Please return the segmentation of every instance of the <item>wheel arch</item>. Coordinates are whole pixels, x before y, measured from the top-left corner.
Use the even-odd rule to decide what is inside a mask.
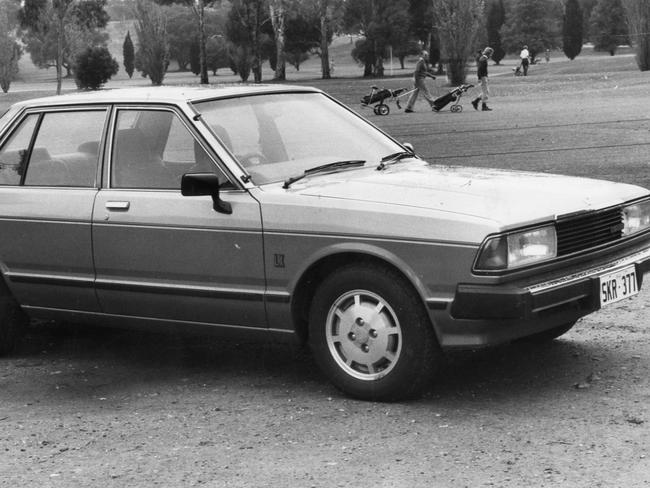
[[[291,302],[291,314],[296,332],[301,341],[308,341],[308,317],[314,294],[317,288],[324,279],[343,267],[352,264],[369,263],[388,268],[399,274],[418,296],[422,305],[426,311],[424,286],[415,272],[402,260],[380,249],[370,246],[366,248],[344,249],[331,250],[325,255],[321,255],[301,272],[293,287]],[[433,330],[436,335],[435,326],[427,312]]]

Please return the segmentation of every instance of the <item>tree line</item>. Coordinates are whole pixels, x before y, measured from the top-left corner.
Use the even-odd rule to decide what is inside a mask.
[[[404,66],[405,58],[424,49],[429,50],[431,62],[446,70],[452,84],[465,82],[468,67],[478,50],[488,45],[494,48],[493,60],[498,63],[508,54],[517,52],[526,44],[534,61],[542,51],[561,48],[570,60],[578,56],[585,40],[593,42],[595,49],[614,55],[619,45],[631,43],[636,47],[638,67],[642,70],[650,70],[650,3],[646,0],[124,0],[107,4],[107,0],[0,0],[0,86],[6,93],[18,70],[18,59],[26,51],[37,68],[56,68],[58,94],[63,76],[74,76],[79,88],[98,88],[117,72],[119,65],[108,50],[106,28],[110,18],[127,21],[133,26],[123,41],[123,66],[130,77],[136,70],[156,85],[162,83],[173,59],[181,70],[190,69],[205,83],[209,82],[209,73],[224,68],[230,69],[244,81],[262,82],[262,64],[269,62],[275,80],[285,80],[287,63],[297,69],[312,54],[320,57],[322,79],[332,77],[329,47],[335,34],[354,34],[357,40],[351,48],[351,56],[357,61],[366,77],[383,77],[385,60],[394,57]]]

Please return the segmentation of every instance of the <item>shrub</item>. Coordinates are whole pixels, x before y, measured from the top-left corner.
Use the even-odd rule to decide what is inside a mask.
[[[111,56],[107,47],[88,47],[77,56],[76,62],[75,77],[79,88],[97,90],[114,75],[118,72],[118,62]]]

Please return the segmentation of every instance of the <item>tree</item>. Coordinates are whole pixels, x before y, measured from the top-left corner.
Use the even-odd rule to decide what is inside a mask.
[[[200,64],[200,54],[198,51],[198,44],[199,40],[195,33],[197,32],[196,18],[193,12],[184,5],[176,4],[164,7],[165,15],[167,19],[167,30],[169,45],[169,58],[177,61],[179,71],[186,71],[190,62],[190,50],[192,43],[196,43],[197,53],[197,60]]]
[[[617,49],[618,45],[629,42],[629,38],[624,9],[621,0],[599,0],[593,8],[590,21],[590,30],[594,44],[594,50],[609,52],[613,57]]]
[[[269,6],[269,11],[271,23],[273,29],[276,51],[276,63],[274,79],[282,81],[286,79],[286,63],[285,59],[286,25],[287,10],[290,5],[288,0],[268,0]]]
[[[100,47],[89,47],[77,56],[75,73],[75,77],[78,87],[82,89],[86,89],[97,90],[113,76],[118,72],[119,66],[116,60],[112,57],[108,48],[102,46]]]
[[[206,56],[208,69],[212,71],[213,75],[216,75],[218,69],[223,68],[230,67],[231,63],[229,58],[227,44],[223,37],[215,35],[208,38],[206,45]]]
[[[189,6],[192,13],[195,19],[197,32],[196,37],[198,40],[199,66],[200,84],[209,84],[207,62],[207,54],[206,47],[209,36],[207,30],[208,21],[207,14],[207,9],[211,6],[221,3],[221,0],[153,0],[160,5],[168,5],[177,3],[182,5]],[[170,39],[170,44],[172,51],[177,40],[182,40],[186,48],[185,53],[188,57],[182,59],[184,63],[182,69],[186,69],[189,58],[190,43],[187,42],[188,38],[187,31],[183,31],[180,37],[174,39]]]
[[[309,58],[309,52],[319,47],[320,43],[320,19],[315,16],[309,16],[306,12],[304,15],[300,15],[287,19],[286,26],[285,57],[287,61],[299,70],[300,64]]]
[[[130,35],[130,31],[127,31],[123,45],[123,62],[125,70],[129,77],[131,79],[134,71],[135,53],[134,46]]]
[[[502,45],[507,53],[517,53],[521,50],[523,45],[527,45],[531,56],[534,60],[538,52],[558,47],[558,41],[560,30],[560,24],[562,17],[561,5],[554,0],[518,0],[510,4],[510,9],[506,14],[506,21],[501,29]]]
[[[342,12],[342,0],[317,0],[319,23],[319,38],[321,65],[321,75],[322,79],[331,79],[331,65],[329,55],[329,45],[332,39],[333,27],[335,23],[335,12]]]
[[[410,21],[408,11],[409,7],[408,0],[357,0],[353,2],[346,2],[343,19],[345,28],[348,32],[361,32],[366,39],[357,42],[352,54],[355,60],[364,65],[364,76],[382,77],[384,73],[384,60],[387,56],[388,48],[397,50],[402,48],[407,44]]]
[[[638,67],[642,71],[646,71],[650,70],[650,3],[646,0],[623,0],[631,36],[633,37],[633,42],[636,48],[636,58]]]
[[[135,18],[135,29],[138,40],[138,48],[136,54],[136,67],[143,75],[149,77],[153,85],[162,85],[169,61],[169,54],[168,39],[166,27],[167,20],[161,7],[149,0],[136,0],[134,12]]]
[[[564,17],[563,18],[563,50],[566,56],[571,60],[578,56],[581,50],[583,42],[582,30],[583,22],[582,11],[578,0],[566,0]]]
[[[404,54],[418,54],[423,48],[428,50],[430,63],[435,66],[440,60],[440,45],[438,33],[434,28],[435,18],[432,0],[409,0],[410,4],[409,10],[410,22],[409,35],[411,42]],[[403,58],[400,55],[400,62],[403,69],[404,67]]]
[[[200,52],[199,39],[196,37],[194,37],[190,45],[189,57],[190,69],[192,73],[196,75],[200,75],[201,71]]]
[[[108,16],[105,11],[106,0],[36,0],[25,0],[20,11],[20,18],[21,26],[24,30],[23,42],[35,65],[41,68],[55,67],[57,72],[57,93],[61,92],[62,70],[66,69],[68,76],[73,72],[76,55],[81,51],[89,46],[105,46],[109,36],[102,30],[108,22]]]
[[[448,67],[448,77],[452,85],[458,85],[464,83],[466,79],[466,68],[468,59],[473,56],[475,49],[475,39],[478,31],[479,19],[483,14],[484,5],[482,0],[433,0],[434,10],[436,14],[436,22],[435,26],[440,36],[442,56]]]
[[[583,13],[583,37],[585,41],[592,41],[594,33],[592,32],[591,27],[590,19],[594,8],[598,0],[579,0],[581,9]]]
[[[263,44],[266,36],[262,32],[262,24],[268,20],[263,0],[233,0],[232,6],[228,14],[226,24],[226,36],[231,44],[230,53],[232,57],[232,70],[239,74],[245,82],[252,70],[254,79],[256,83],[262,82]]]
[[[487,21],[486,25],[487,31],[487,44],[494,49],[492,60],[498,65],[505,55],[505,51],[502,46],[500,30],[505,21],[505,10],[503,0],[493,0],[488,4],[487,13]]]
[[[4,93],[8,92],[11,84],[18,72],[18,61],[22,53],[21,49],[17,41],[17,37],[16,32],[18,23],[17,12],[19,5],[11,2],[5,1],[0,4],[0,87]]]

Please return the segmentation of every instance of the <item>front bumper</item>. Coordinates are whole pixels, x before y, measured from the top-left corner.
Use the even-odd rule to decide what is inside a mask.
[[[644,274],[650,270],[650,247],[613,261],[559,278],[527,286],[459,284],[448,311],[452,322],[443,320],[440,335],[441,344],[445,346],[474,346],[500,343],[574,321],[600,308],[600,276],[633,265],[636,271],[637,287],[641,288]]]

